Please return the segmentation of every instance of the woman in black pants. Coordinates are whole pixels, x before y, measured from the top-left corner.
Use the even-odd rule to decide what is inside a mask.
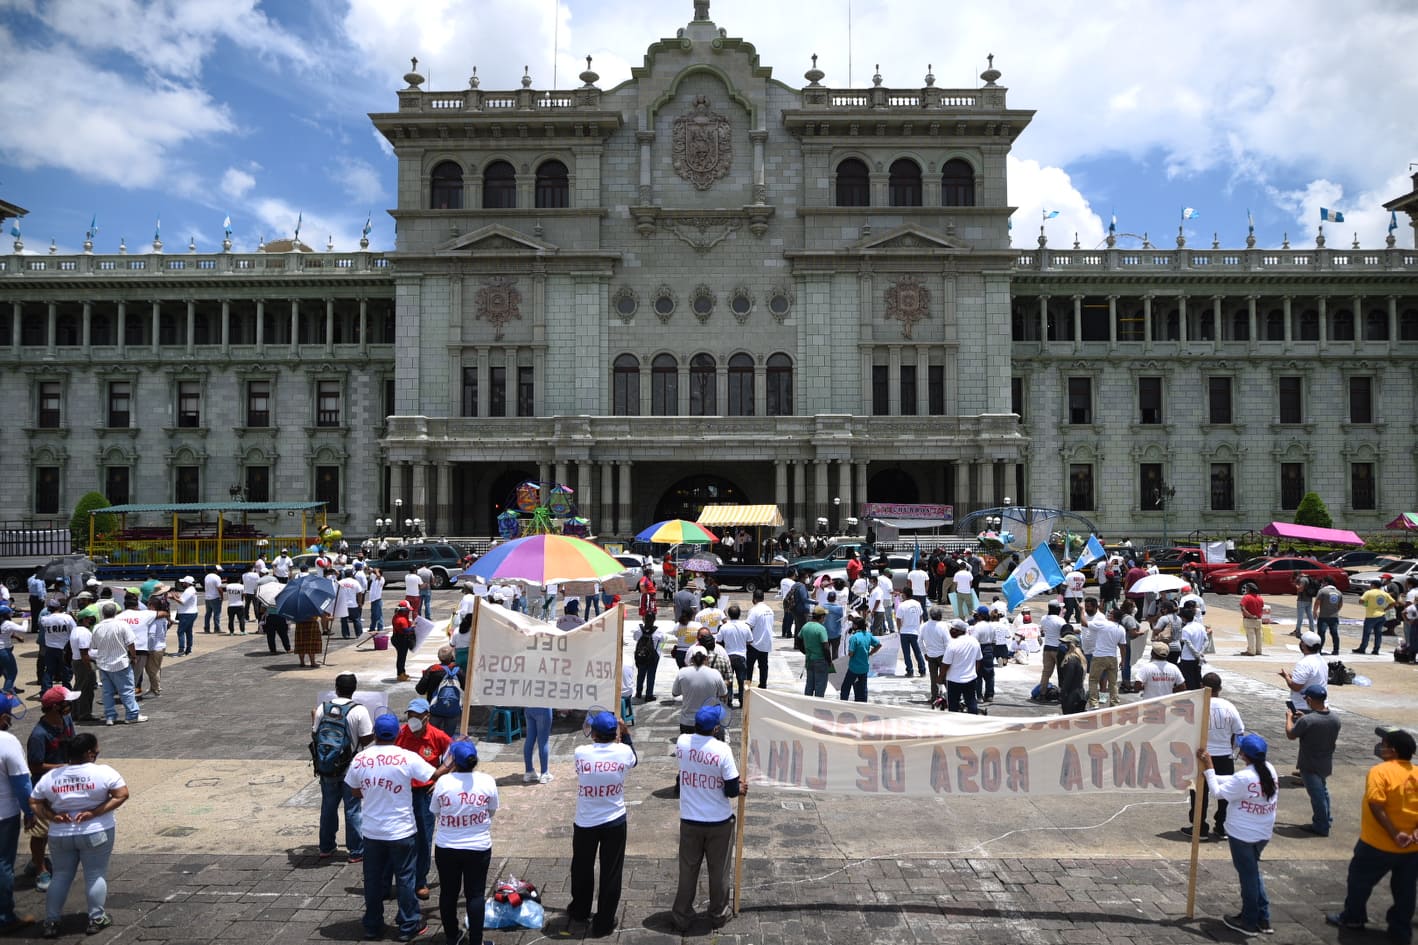
[[[491,855],[491,820],[499,805],[497,784],[490,775],[474,772],[478,759],[476,746],[471,742],[457,741],[448,750],[454,770],[435,781],[431,798],[431,808],[435,816],[434,860],[440,882],[439,905],[445,940],[450,945],[463,941],[475,945],[483,945],[483,927],[487,878]],[[458,916],[460,893],[467,910],[468,930],[464,939]]]

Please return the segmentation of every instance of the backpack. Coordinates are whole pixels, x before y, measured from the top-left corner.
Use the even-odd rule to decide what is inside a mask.
[[[795,612],[806,608],[808,600],[808,593],[805,585],[799,582],[795,582],[791,588],[785,600],[785,604],[786,608]]]
[[[430,704],[430,714],[442,717],[451,717],[460,715],[462,708],[462,691],[458,679],[456,670],[445,670],[444,678],[440,683]]]
[[[634,650],[634,660],[637,667],[645,667],[656,661],[658,656],[655,650],[654,636],[653,632],[643,630],[641,635],[636,642]]]
[[[1355,672],[1341,661],[1332,661],[1327,664],[1328,668],[1328,684],[1332,686],[1352,684],[1355,677]]]
[[[347,722],[348,712],[353,703],[342,705],[330,701],[323,704],[321,720],[312,736],[310,750],[316,775],[334,777],[344,775],[355,753],[354,746]]]

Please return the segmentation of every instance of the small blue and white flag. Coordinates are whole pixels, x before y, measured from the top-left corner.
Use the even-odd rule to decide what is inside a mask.
[[[1105,557],[1107,553],[1095,535],[1090,535],[1081,554],[1075,563],[1075,568],[1081,569],[1085,566]]]
[[[1042,210],[1042,218],[1045,220],[1056,218],[1060,215],[1060,211],[1056,210]]]
[[[21,230],[19,218],[16,218],[10,229],[10,235],[16,239],[21,239]]]
[[[1116,231],[1117,223],[1116,213],[1112,213],[1109,228],[1110,232]]]
[[[1320,218],[1322,222],[1326,221],[1333,222],[1344,222],[1344,216],[1342,212],[1332,211],[1326,208],[1320,208]]]
[[[367,216],[366,222],[363,227],[362,232],[362,237],[367,239],[372,231],[372,213]]]
[[[99,229],[96,220],[96,214],[93,214],[91,218],[91,222],[86,234],[86,239],[91,239],[98,233]]]
[[[153,238],[155,242],[160,240],[160,216],[155,223],[155,229],[154,238]]]
[[[1032,598],[1045,593],[1063,582],[1064,576],[1047,543],[1042,543],[1024,559],[1001,585],[1011,612],[1021,604]]]
[[[1398,223],[1396,217],[1396,211],[1391,211],[1391,216],[1390,223],[1388,227],[1388,232],[1393,233],[1398,227]]]
[[[1189,220],[1198,218],[1200,216],[1199,211],[1194,208],[1187,207],[1182,210],[1182,220]]]
[[[229,214],[224,217],[223,224],[224,235],[228,238],[232,235],[232,221]]]
[[[1253,230],[1254,228],[1254,222],[1253,217],[1251,211],[1247,208],[1247,213],[1248,229]]]

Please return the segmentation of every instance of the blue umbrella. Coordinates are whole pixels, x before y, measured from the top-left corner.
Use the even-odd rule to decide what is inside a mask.
[[[291,581],[276,598],[270,612],[296,622],[308,621],[331,614],[331,606],[337,594],[337,587],[334,581],[322,576],[308,575]]]

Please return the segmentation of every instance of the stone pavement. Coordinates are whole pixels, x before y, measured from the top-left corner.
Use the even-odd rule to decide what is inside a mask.
[[[1239,903],[1225,844],[1202,844],[1197,921],[1184,922],[1188,844],[1177,829],[1187,819],[1185,798],[1164,794],[1027,800],[861,799],[761,790],[752,792],[747,806],[743,913],[718,932],[697,924],[688,941],[759,943],[791,942],[1156,943],[1240,940],[1218,922]],[[150,724],[97,729],[105,760],[126,775],[134,797],[118,814],[118,849],[109,881],[115,926],[92,940],[184,942],[331,942],[357,939],[362,905],[360,867],[314,857],[319,795],[306,754],[310,708],[342,669],[357,671],[363,689],[381,691],[397,711],[412,697],[412,685],[394,681],[393,655],[333,640],[328,667],[301,670],[287,655],[270,656],[263,638],[197,635],[195,657],[168,660],[162,697],[145,701]],[[1356,942],[1363,936],[1326,927],[1320,913],[1338,906],[1376,719],[1407,716],[1411,676],[1397,675],[1390,684],[1376,673],[1375,690],[1396,689],[1395,708],[1383,712],[1377,692],[1350,687],[1333,693],[1345,725],[1333,780],[1336,831],[1326,840],[1299,831],[1309,812],[1303,789],[1283,778],[1280,823],[1264,864],[1279,943]],[[569,758],[583,737],[576,719],[558,720],[551,744],[555,781],[547,785],[522,785],[521,745],[481,744],[484,768],[499,780],[504,808],[495,820],[493,874],[525,876],[543,889],[549,927],[541,932],[489,932],[493,942],[529,943],[564,937],[574,782]],[[635,945],[679,941],[667,919],[676,879],[676,807],[667,790],[675,775],[668,749],[676,731],[678,706],[662,701],[637,707],[636,739],[642,762],[627,786],[631,828],[619,932],[605,940]],[[1276,669],[1296,658],[1280,631],[1268,668],[1230,655],[1240,648],[1233,599],[1213,597],[1210,618],[1218,629],[1217,667],[1248,725],[1272,741],[1272,759],[1284,774],[1295,756],[1284,740]],[[1000,671],[995,715],[1034,716],[1054,712],[1024,699],[1038,674],[1037,663]],[[870,682],[875,701],[924,704],[923,680],[881,677]],[[801,656],[779,649],[771,660],[770,687],[800,688]],[[81,894],[70,894],[64,939],[82,939]],[[42,914],[42,898],[23,880],[17,897],[21,911]],[[408,661],[412,673],[432,660],[435,642]],[[1384,888],[1375,893],[1371,914],[1380,917],[1390,901]],[[673,667],[666,659],[656,689],[667,696]],[[424,912],[438,933],[436,890]],[[440,593],[437,608],[448,614],[455,596]],[[33,720],[15,726],[23,737]]]

